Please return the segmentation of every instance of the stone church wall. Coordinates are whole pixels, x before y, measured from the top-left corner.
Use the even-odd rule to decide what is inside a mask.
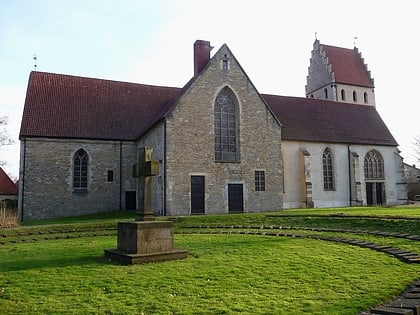
[[[167,154],[167,214],[172,215],[184,215],[190,213],[191,187],[191,175],[200,175],[205,177],[205,213],[228,213],[228,184],[243,184],[244,212],[251,212],[273,210],[279,210],[282,206],[282,179],[281,132],[280,127],[259,96],[256,90],[230,52],[226,47],[222,47],[177,104],[167,121],[167,142],[166,146]],[[214,103],[217,95],[227,85],[235,94],[239,103],[240,160],[236,162],[216,162],[214,151]],[[255,191],[255,170],[264,170],[266,179],[266,191]],[[228,70],[223,69],[223,60],[228,60]]]
[[[125,207],[125,190],[136,190],[134,179],[131,179],[132,165],[135,158],[135,144],[130,142],[110,141],[104,141],[40,139],[27,139],[21,142],[21,164],[19,206],[19,213],[21,220],[28,220],[44,218],[68,216],[107,211],[119,210]],[[84,149],[89,155],[88,172],[88,182],[87,193],[74,193],[73,188],[73,157],[75,152],[80,149]],[[113,180],[108,182],[108,171],[113,171]]]

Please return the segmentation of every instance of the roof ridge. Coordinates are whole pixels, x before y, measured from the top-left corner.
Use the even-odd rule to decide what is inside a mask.
[[[129,84],[145,86],[151,87],[177,89],[181,89],[181,87],[171,86],[160,85],[144,83],[126,81],[109,79],[104,78],[92,77],[70,74],[57,73],[53,72],[35,71],[31,71],[30,76],[38,74],[49,75],[55,76],[72,78],[77,79],[92,80],[109,82],[125,84]]]

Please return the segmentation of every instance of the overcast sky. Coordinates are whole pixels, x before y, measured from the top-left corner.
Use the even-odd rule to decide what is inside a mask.
[[[224,42],[228,45],[260,93],[266,93],[290,96],[305,96],[305,86],[311,52],[316,33],[321,43],[348,48],[358,47],[374,78],[377,110],[398,142],[405,162],[414,163],[412,148],[413,137],[420,134],[420,113],[417,94],[419,86],[420,63],[418,35],[420,20],[415,1],[375,1],[355,0],[351,1],[295,0],[291,1],[249,0],[214,0],[210,1],[190,0],[119,0],[0,0],[0,116],[9,115],[8,131],[17,144],[0,150],[0,160],[7,160],[5,170],[14,177],[18,178],[19,144],[18,137],[29,74],[34,68],[33,56],[36,55],[37,70],[42,71],[148,84],[182,87],[193,75],[193,44],[196,39],[210,40],[215,52]]]

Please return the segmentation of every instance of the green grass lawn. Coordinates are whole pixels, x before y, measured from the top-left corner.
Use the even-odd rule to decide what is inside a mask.
[[[175,234],[175,246],[189,250],[188,259],[140,265],[124,266],[107,261],[102,250],[116,247],[116,236],[85,237],[73,239],[41,240],[31,243],[4,244],[0,246],[0,314],[13,314],[355,314],[393,298],[420,275],[420,265],[403,263],[394,257],[375,251],[354,246],[311,239],[229,234]],[[277,213],[182,217],[176,220],[176,231],[182,231],[186,226],[196,224],[271,224],[327,227],[334,226],[358,228],[356,223],[367,229],[388,229],[420,234],[420,221],[373,218],[354,218],[310,217],[310,212],[293,210],[286,212],[306,216],[298,217],[278,217],[286,211]],[[6,240],[13,235],[18,240],[20,231],[52,231],[52,236],[64,230],[93,226],[99,228],[111,225],[120,219],[131,218],[126,212],[120,217],[116,213],[103,219],[99,216],[88,218],[78,218],[42,222],[48,224],[67,223],[63,225],[25,227],[17,230],[0,231]],[[360,237],[378,243],[389,243],[398,247],[406,246],[413,250],[420,249],[418,242],[403,239],[379,237],[361,234],[351,234],[351,238]],[[409,216],[419,216],[420,208],[409,208]],[[374,209],[368,208],[365,213],[358,208],[358,215],[369,214]],[[319,214],[331,214],[330,210],[312,210]],[[384,213],[392,209],[377,209]],[[348,211],[340,208],[339,212]]]

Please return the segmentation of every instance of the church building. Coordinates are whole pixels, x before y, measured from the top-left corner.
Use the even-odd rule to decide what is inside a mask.
[[[197,40],[194,44],[194,76],[181,88],[139,84],[34,71],[30,74],[20,133],[21,147],[19,193],[19,215],[21,220],[29,220],[137,208],[137,180],[133,175],[133,165],[138,162],[139,148],[153,147],[153,159],[159,162],[159,174],[153,177],[153,208],[156,215],[181,215],[272,211],[286,208],[351,206],[356,205],[392,205],[405,203],[407,198],[403,177],[403,165],[396,142],[376,110],[373,80],[358,51],[314,43],[306,88],[306,98],[260,94],[227,45],[223,45],[211,57],[210,41]]]

